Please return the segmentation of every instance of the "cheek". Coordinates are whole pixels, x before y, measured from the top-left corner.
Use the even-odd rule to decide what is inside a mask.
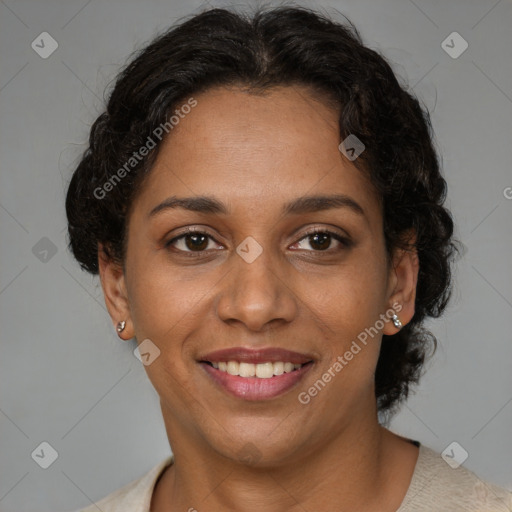
[[[131,312],[135,330],[135,335],[139,343],[148,338],[158,347],[160,352],[157,358],[145,367],[147,375],[160,397],[165,397],[167,402],[181,405],[185,411],[190,396],[194,396],[193,383],[189,378],[192,363],[188,341],[197,337],[197,332],[204,323],[206,313],[205,308],[211,307],[205,294],[208,289],[206,281],[201,279],[187,280],[180,279],[179,275],[166,268],[155,265],[135,265],[133,275],[137,276],[129,290]]]
[[[335,372],[340,382],[348,378],[371,382],[379,354],[381,334],[383,324],[380,315],[386,311],[385,303],[386,291],[386,265],[375,258],[362,258],[352,265],[340,269],[328,280],[323,282],[322,292],[315,291],[311,281],[305,279],[302,284],[304,297],[308,297],[307,304],[313,312],[319,327],[325,335],[324,356],[324,370],[330,368],[339,357],[343,358],[343,370]]]
[[[314,306],[315,310],[325,322],[337,328],[340,334],[356,335],[360,330],[373,325],[385,308],[386,282],[385,275],[385,268],[377,262],[370,259],[360,258],[360,262],[333,270],[331,277],[318,282],[317,290],[313,280],[306,278],[302,281],[303,295],[310,306]]]
[[[145,268],[135,267],[137,278],[130,288],[129,293],[131,311],[137,337],[141,336],[164,340],[166,338],[175,339],[178,332],[182,332],[185,326],[190,324],[191,320],[195,318],[198,311],[202,309],[207,285],[205,281],[200,279],[186,280],[180,279],[177,274],[163,268],[153,265]]]

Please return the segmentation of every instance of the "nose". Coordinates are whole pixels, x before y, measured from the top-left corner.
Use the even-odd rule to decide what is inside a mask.
[[[232,324],[240,323],[252,331],[264,331],[270,326],[274,327],[281,323],[290,323],[296,316],[299,308],[298,299],[290,282],[291,269],[283,269],[282,263],[276,263],[277,257],[272,257],[270,250],[265,250],[253,261],[249,263],[235,253],[232,255],[231,262],[232,267],[224,279],[216,303],[217,315],[222,321]]]

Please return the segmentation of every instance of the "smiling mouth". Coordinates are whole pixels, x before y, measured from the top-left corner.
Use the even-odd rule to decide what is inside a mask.
[[[255,377],[262,379],[267,379],[296,371],[302,368],[305,364],[296,364],[286,361],[271,362],[271,361],[256,364],[240,361],[232,361],[222,361],[216,362],[202,361],[207,364],[208,364],[212,367],[233,376],[237,376],[245,378]]]
[[[256,363],[248,363],[241,361],[223,361],[213,362],[201,360],[200,365],[216,388],[232,396],[245,401],[264,401],[274,399],[284,395],[300,384],[314,364],[312,360],[302,364],[281,361]]]
[[[197,361],[205,373],[210,383],[217,389],[230,395],[248,401],[256,401],[269,400],[285,394],[300,383],[315,364],[315,356],[311,354],[301,353],[277,347],[256,348],[234,347],[202,354]]]

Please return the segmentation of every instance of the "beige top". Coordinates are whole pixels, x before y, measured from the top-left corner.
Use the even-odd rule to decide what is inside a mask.
[[[400,507],[396,512],[512,512],[512,493],[506,490],[480,480],[475,474],[461,466],[454,470],[442,459],[441,455],[427,447],[420,445],[418,458],[409,488]],[[149,512],[152,495],[156,482],[167,466],[172,463],[173,458],[170,456],[157,465],[145,475],[121,488],[94,504],[79,512],[144,512]]]

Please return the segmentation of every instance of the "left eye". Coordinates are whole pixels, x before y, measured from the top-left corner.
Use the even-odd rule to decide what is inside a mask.
[[[309,233],[298,242],[293,245],[298,245],[302,244],[304,240],[316,251],[325,251],[330,248],[333,239],[339,242],[340,245],[344,246],[348,246],[348,240],[340,235],[336,233],[329,231],[319,231],[321,230]],[[299,249],[303,249],[303,247],[298,247]]]

